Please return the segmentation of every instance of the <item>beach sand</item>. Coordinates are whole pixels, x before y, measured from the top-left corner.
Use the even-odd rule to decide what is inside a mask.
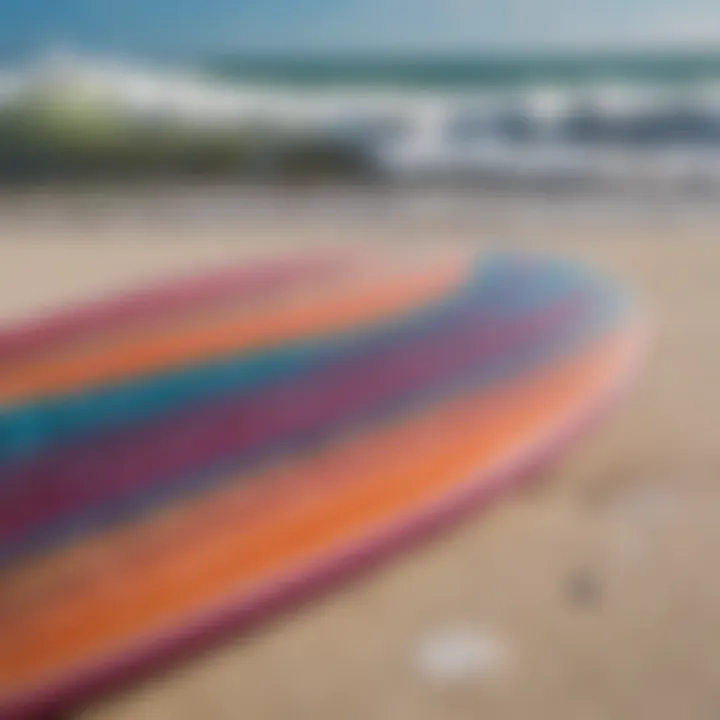
[[[506,499],[435,540],[389,562],[380,569],[265,626],[147,682],[95,704],[79,714],[84,720],[188,719],[339,720],[610,720],[713,720],[720,717],[720,657],[716,633],[720,623],[720,578],[713,555],[720,542],[720,446],[717,441],[720,395],[720,244],[717,229],[720,212],[666,207],[569,209],[561,203],[537,203],[531,212],[518,199],[474,205],[463,214],[447,203],[430,207],[421,201],[412,213],[370,212],[349,218],[272,213],[251,222],[142,217],[111,221],[95,208],[81,217],[38,213],[4,214],[0,219],[0,306],[4,319],[20,317],[57,302],[144,279],[300,245],[397,244],[451,244],[542,249],[581,258],[635,289],[653,324],[654,338],[647,368],[629,399],[533,486]],[[428,654],[443,649],[452,657],[428,662]]]

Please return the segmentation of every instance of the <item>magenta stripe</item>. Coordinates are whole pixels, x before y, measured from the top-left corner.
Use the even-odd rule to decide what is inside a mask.
[[[85,508],[155,484],[241,454],[281,436],[327,425],[371,407],[386,396],[410,391],[470,368],[489,356],[497,356],[539,335],[545,336],[586,311],[581,298],[567,298],[510,325],[479,324],[473,313],[458,327],[438,333],[370,359],[353,361],[286,387],[276,387],[242,402],[211,407],[144,430],[107,438],[88,446],[68,449],[61,458],[40,458],[36,464],[11,472],[12,485],[0,496],[0,539],[5,541],[66,513],[76,513]]]

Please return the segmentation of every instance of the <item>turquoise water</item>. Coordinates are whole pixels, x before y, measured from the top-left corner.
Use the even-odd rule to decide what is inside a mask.
[[[203,65],[212,75],[268,83],[286,83],[295,85],[360,84],[449,88],[521,86],[543,83],[580,84],[601,80],[631,81],[645,83],[689,83],[720,79],[720,53],[681,53],[629,54],[488,56],[445,58],[419,57],[414,58],[288,57],[224,57],[211,60]]]

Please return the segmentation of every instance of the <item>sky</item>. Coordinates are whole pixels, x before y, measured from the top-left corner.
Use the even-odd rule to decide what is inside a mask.
[[[0,55],[32,52],[58,43],[80,50],[159,55],[248,52],[277,54],[314,53],[471,53],[620,48],[720,47],[720,2],[716,0],[0,0]]]

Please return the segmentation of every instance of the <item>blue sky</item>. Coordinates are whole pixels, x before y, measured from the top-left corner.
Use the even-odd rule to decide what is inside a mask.
[[[0,0],[0,52],[5,54],[60,43],[86,49],[153,54],[180,54],[210,51],[323,52],[472,52],[620,47],[720,45],[720,1],[714,0],[503,0]]]

